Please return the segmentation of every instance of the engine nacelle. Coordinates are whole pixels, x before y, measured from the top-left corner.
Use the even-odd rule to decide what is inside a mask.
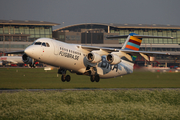
[[[24,63],[29,64],[34,64],[32,62],[32,58],[31,58],[25,54],[23,54],[22,59]]]
[[[91,52],[89,53],[88,54],[86,57],[87,60],[92,63],[99,63],[97,62],[101,61],[101,56],[100,55],[96,53]]]
[[[111,64],[115,65],[116,64],[120,63],[121,61],[120,57],[114,54],[108,54],[106,58],[108,63]]]

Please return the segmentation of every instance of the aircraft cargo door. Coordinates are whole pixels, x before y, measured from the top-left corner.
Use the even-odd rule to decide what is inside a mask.
[[[55,42],[57,41],[52,41],[52,42],[54,46],[54,54],[57,55],[58,55],[59,50],[58,47],[58,43]]]

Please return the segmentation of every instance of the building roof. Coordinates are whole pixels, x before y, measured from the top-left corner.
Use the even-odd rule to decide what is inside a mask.
[[[180,29],[180,26],[167,24],[167,25],[151,24],[121,24],[107,23],[109,24],[103,23],[80,23],[82,24],[77,24],[66,26],[55,30],[53,31],[57,31],[70,28],[71,27],[82,26],[82,25],[86,26],[91,25],[89,26],[94,25],[92,26],[97,25],[108,26],[116,28],[133,28],[131,29],[136,28],[140,29],[138,28],[147,29]]]
[[[38,25],[53,26],[60,25],[60,24],[49,22],[43,21],[39,21],[25,20],[26,21],[20,20],[0,20],[0,25]]]
[[[157,29],[180,29],[180,26],[167,24],[167,25],[153,24],[112,24],[112,23],[108,25],[120,28],[142,28]]]

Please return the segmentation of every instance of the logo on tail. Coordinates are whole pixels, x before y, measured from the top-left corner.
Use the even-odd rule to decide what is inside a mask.
[[[139,34],[132,33],[130,34],[129,35],[129,36],[126,41],[125,44],[126,42],[124,49],[127,50],[133,50],[138,51],[140,47],[142,40],[142,38],[139,38],[132,35],[137,35]]]

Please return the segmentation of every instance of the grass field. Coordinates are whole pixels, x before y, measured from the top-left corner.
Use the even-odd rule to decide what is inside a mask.
[[[37,119],[47,119],[68,120],[66,119],[79,120],[83,119],[93,120],[98,119],[103,120],[107,119],[120,120],[124,120],[128,119],[132,120],[136,119],[147,120],[170,120],[168,119],[179,120],[180,118],[180,90],[140,90],[129,89],[125,90],[90,90],[82,91],[84,90],[76,91],[41,91],[31,92],[26,90],[19,92],[8,93],[4,92],[0,93],[0,120],[7,119],[28,119],[32,120]],[[40,68],[36,69],[18,68],[0,68],[0,89],[55,89],[82,88],[180,88],[180,73],[161,73],[143,72],[135,71],[134,73],[120,77],[109,79],[101,79],[99,83],[93,82],[95,83],[90,82],[89,76],[78,76],[78,75],[69,73],[73,79],[69,83],[65,82],[61,82],[60,77],[61,76],[57,77],[57,70],[45,71]]]
[[[180,90],[159,90],[161,91],[153,90],[154,91],[146,90],[139,91],[125,90],[119,90],[115,91],[115,90],[110,91],[104,90],[89,90],[87,91],[66,91],[60,92],[56,91],[44,92],[30,92],[26,91],[11,93],[0,93],[0,119],[10,119],[14,120],[19,119],[28,120],[40,119],[45,120],[43,119],[50,120],[48,119],[67,120],[100,120],[145,120],[180,120]]]
[[[156,73],[148,72],[144,72],[134,71],[134,73],[120,77],[108,79],[101,79],[99,83],[94,82],[94,83],[91,82],[89,76],[72,74],[73,73],[67,73],[71,75],[71,81],[69,82],[62,82],[61,80],[61,76],[57,77],[57,70],[45,71],[41,68],[36,69],[20,68],[0,68],[0,89],[49,89],[80,88],[179,88],[180,86],[180,73],[166,73],[154,72]]]

